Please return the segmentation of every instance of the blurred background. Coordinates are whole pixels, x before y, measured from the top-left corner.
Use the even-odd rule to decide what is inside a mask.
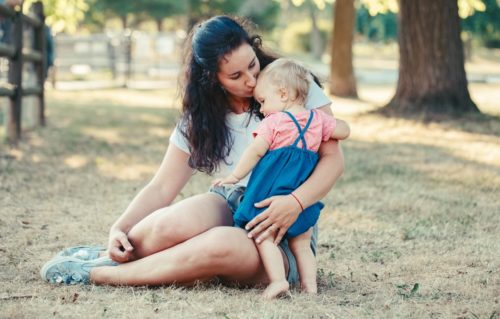
[[[313,70],[323,81],[328,92],[338,97],[359,98],[364,85],[380,85],[396,89],[394,96],[387,105],[388,114],[426,113],[426,118],[435,118],[435,113],[457,115],[470,112],[479,112],[481,106],[472,101],[468,94],[467,83],[500,84],[500,0],[415,1],[379,0],[221,0],[214,1],[202,0],[177,1],[169,0],[122,1],[108,0],[43,0],[47,59],[45,67],[47,81],[45,88],[61,90],[85,90],[97,88],[165,89],[176,88],[184,41],[190,29],[198,22],[218,14],[227,14],[245,17],[254,23],[255,31],[263,36],[264,46],[279,54],[297,58]],[[2,0],[3,5],[30,15],[35,0]],[[25,65],[22,83],[34,83],[35,66]],[[0,78],[7,82],[9,63],[5,57],[0,59]],[[7,102],[0,109],[0,123],[8,127]],[[437,98],[430,87],[446,94]],[[498,114],[492,107],[489,103],[487,113]],[[22,103],[29,106],[31,97],[27,96]],[[423,63],[430,71],[422,75]],[[2,28],[3,38],[10,29]],[[8,18],[2,16],[3,25]],[[25,111],[23,117],[33,112]],[[425,94],[434,95],[430,100]]]
[[[212,1],[194,0],[186,1],[164,0],[133,1],[93,0],[46,0],[45,4],[46,22],[51,29],[56,43],[55,68],[50,80],[56,85],[58,81],[84,80],[114,80],[125,84],[125,80],[166,79],[176,76],[181,56],[180,49],[188,31],[196,22],[218,14],[230,14],[247,17],[256,24],[256,31],[263,36],[265,45],[282,54],[299,58],[316,70],[323,79],[328,80],[331,51],[335,3],[327,0],[226,0]],[[356,11],[352,16],[354,27],[354,58],[355,74],[359,81],[393,83],[397,81],[397,60],[398,56],[397,37],[398,32],[397,17],[399,8],[397,0],[352,0]],[[458,0],[462,30],[461,34],[467,59],[499,59],[500,55],[496,49],[500,48],[500,8],[497,0]],[[478,74],[471,74],[471,81],[500,81],[498,77],[482,77]],[[373,57],[384,60],[379,64],[373,63]],[[29,6],[30,1],[26,1],[25,7]],[[341,27],[348,28],[345,22]]]

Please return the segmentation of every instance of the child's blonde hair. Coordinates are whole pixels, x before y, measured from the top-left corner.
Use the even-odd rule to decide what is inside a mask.
[[[259,79],[262,79],[267,76],[272,83],[282,89],[286,89],[291,96],[291,100],[300,103],[305,103],[309,89],[309,86],[313,79],[312,75],[309,70],[297,62],[286,58],[279,58],[268,65],[260,72]]]

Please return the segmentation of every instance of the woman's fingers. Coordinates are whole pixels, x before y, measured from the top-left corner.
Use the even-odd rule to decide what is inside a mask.
[[[111,259],[117,262],[121,262],[122,263],[128,261],[128,259],[127,252],[125,251],[120,250],[120,248],[116,246],[114,246],[109,249],[109,255]]]
[[[124,233],[123,235],[119,237],[119,241],[121,245],[126,252],[131,252],[133,250],[133,246],[130,243],[127,236]]]
[[[275,236],[274,244],[278,245],[280,243],[287,231],[287,228],[280,228],[278,233],[276,237]]]
[[[271,225],[264,230],[266,231],[261,232],[259,236],[255,240],[258,245],[260,243],[269,237],[275,235],[278,228],[273,225]]]
[[[256,227],[257,225],[260,226],[261,222],[267,219],[266,211],[265,211],[258,215],[249,222],[246,224],[245,229],[247,230],[251,230],[249,234],[249,237],[251,237],[250,235],[255,233],[255,230],[259,228],[260,227]]]
[[[270,197],[268,198],[263,200],[259,202],[254,204],[254,206],[260,208],[269,206],[275,198],[276,197]]]
[[[113,237],[110,239],[110,243],[108,248],[109,252],[109,255],[111,259],[117,262],[125,262],[129,261],[132,256],[131,252],[133,251],[133,247],[129,241],[125,233],[121,232],[122,233],[115,233]]]

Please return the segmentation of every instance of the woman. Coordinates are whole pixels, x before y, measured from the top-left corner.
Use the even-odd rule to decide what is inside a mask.
[[[297,199],[290,195],[272,197],[256,204],[268,209],[248,224],[249,233],[233,226],[231,210],[238,204],[248,178],[233,188],[213,188],[207,193],[191,197],[170,205],[191,177],[194,169],[224,177],[234,168],[242,152],[251,141],[251,133],[258,123],[258,105],[252,96],[259,71],[276,58],[262,51],[260,37],[250,37],[240,23],[226,16],[217,16],[201,24],[193,30],[188,48],[183,96],[183,117],[170,139],[170,143],[160,167],[153,178],[136,196],[110,230],[107,252],[100,253],[101,258],[93,259],[97,249],[90,247],[65,250],[43,267],[41,274],[45,280],[55,283],[89,283],[117,285],[157,285],[173,283],[188,284],[218,276],[223,282],[245,285],[264,284],[268,281],[254,241],[259,242],[279,229],[274,242],[278,243],[304,207],[312,205],[325,196],[343,171],[343,156],[336,141],[324,142],[319,150],[320,160],[311,177],[294,192]],[[297,266],[284,239],[280,244],[288,280],[292,283],[297,281]],[[317,85],[312,85],[308,98],[309,108],[320,108],[330,113],[328,100]],[[315,239],[310,246],[315,250]]]

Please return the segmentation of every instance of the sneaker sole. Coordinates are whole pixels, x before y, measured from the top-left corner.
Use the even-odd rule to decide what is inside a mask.
[[[73,257],[67,256],[60,256],[62,257],[55,258],[46,262],[42,268],[41,267],[40,274],[41,278],[45,281],[50,282],[46,275],[49,269],[55,265],[62,262],[66,262],[70,261],[77,262],[81,262],[81,260]]]

